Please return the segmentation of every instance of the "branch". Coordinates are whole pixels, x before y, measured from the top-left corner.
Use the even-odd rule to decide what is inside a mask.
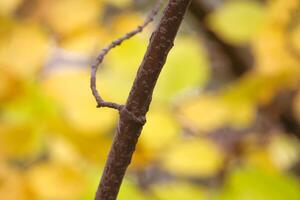
[[[191,0],[169,0],[168,4],[164,11],[162,18],[156,29],[152,34],[146,53],[137,73],[137,75],[126,103],[125,106],[120,107],[120,117],[116,133],[113,142],[96,195],[95,200],[115,200],[117,196],[120,186],[126,170],[131,161],[132,155],[135,149],[136,144],[145,122],[145,117],[150,105],[154,88],[159,75],[166,60],[168,54],[171,49],[180,25]]]
[[[104,101],[97,90],[96,83],[96,76],[99,65],[102,63],[104,58],[109,51],[115,47],[121,45],[124,41],[129,39],[135,35],[143,31],[144,28],[150,23],[154,20],[154,18],[157,14],[162,4],[162,0],[159,0],[155,7],[154,8],[148,15],[146,19],[143,24],[137,27],[137,28],[118,39],[112,42],[106,47],[102,49],[100,54],[97,57],[96,61],[92,64],[91,68],[91,72],[90,87],[92,91],[92,93],[97,103],[97,107],[107,107],[115,109],[120,110],[122,106],[116,103]]]

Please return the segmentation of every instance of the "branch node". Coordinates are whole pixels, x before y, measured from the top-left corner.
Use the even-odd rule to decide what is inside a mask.
[[[137,116],[132,112],[129,110],[124,106],[118,111],[120,112],[120,116],[126,116],[126,118],[128,118],[133,121],[141,125],[142,126],[146,123],[146,119],[145,116]]]

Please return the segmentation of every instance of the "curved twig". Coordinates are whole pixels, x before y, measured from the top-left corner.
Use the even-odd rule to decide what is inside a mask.
[[[92,91],[92,93],[97,103],[97,107],[107,107],[119,110],[124,106],[122,105],[112,102],[108,102],[104,100],[103,100],[98,91],[96,85],[96,74],[100,64],[102,63],[104,58],[109,51],[115,47],[121,45],[122,42],[129,39],[135,35],[143,31],[143,30],[148,24],[152,22],[159,11],[161,6],[163,2],[163,0],[159,0],[153,9],[148,15],[143,24],[138,26],[137,28],[123,36],[117,39],[112,42],[106,47],[101,50],[101,52],[97,57],[96,61],[91,65],[91,70],[90,87]]]

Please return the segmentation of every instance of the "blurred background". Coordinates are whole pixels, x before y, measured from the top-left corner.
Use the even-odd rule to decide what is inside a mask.
[[[300,194],[300,92],[300,1],[294,0],[193,0],[170,55],[159,79],[147,119],[132,162],[122,185],[119,200],[300,200]],[[0,200],[84,200],[93,199],[114,133],[118,117],[117,112],[108,108],[97,109],[89,87],[89,66],[99,51],[113,40],[131,30],[141,23],[156,1],[143,0],[0,0]],[[97,78],[99,90],[106,100],[124,104],[152,32],[161,14],[143,33],[114,49],[106,57]]]

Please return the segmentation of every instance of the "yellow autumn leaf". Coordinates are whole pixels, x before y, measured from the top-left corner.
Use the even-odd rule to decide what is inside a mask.
[[[287,47],[291,49],[289,50],[295,51],[296,56],[299,56],[300,54],[300,24],[298,24],[290,34],[291,35],[289,40],[289,44],[287,44],[291,46]]]
[[[204,190],[200,187],[198,187],[194,185],[182,182],[172,182],[170,183],[158,184],[153,186],[152,189],[153,193],[161,200],[190,200],[194,199],[201,200],[207,199]]]
[[[295,165],[299,161],[300,149],[299,141],[296,140],[296,138],[292,138],[288,137],[284,134],[278,134],[271,138],[271,141],[267,149],[270,155],[270,158],[273,162],[275,166],[282,170],[286,170],[290,168]]]
[[[7,200],[30,200],[35,199],[28,186],[26,180],[21,172],[14,169],[6,165],[0,161],[0,199]]]
[[[272,161],[269,153],[266,148],[254,146],[250,149],[247,149],[245,154],[244,158],[247,164],[248,164],[267,171],[275,171],[279,170],[277,168]]]
[[[70,66],[58,70],[48,75],[48,77],[43,81],[42,86],[44,90],[45,94],[54,99],[56,103],[62,110],[62,115],[64,116],[71,126],[80,131],[91,134],[97,134],[102,133],[104,134],[113,129],[116,123],[117,116],[117,112],[115,110],[102,108],[103,109],[97,109],[95,100],[91,92],[89,84],[90,76],[89,72],[84,69],[74,69]],[[104,98],[108,96],[104,94],[107,90],[100,87],[102,89],[99,89]]]
[[[268,1],[268,7],[266,14],[268,18],[273,24],[274,25],[282,26],[286,26],[290,21],[292,16],[291,13],[291,11],[293,11],[298,8],[299,4],[299,1],[297,0],[271,0],[273,1]]]
[[[245,162],[247,166],[253,166],[260,169],[272,172],[274,172],[278,171],[278,169],[274,163],[271,157],[271,155],[269,149],[269,143],[266,141],[262,141],[264,140],[260,139],[259,140],[261,133],[251,133],[243,139],[242,147],[244,156],[243,155],[244,162]]]
[[[69,141],[76,151],[80,156],[82,158],[93,163],[99,164],[103,165],[105,161],[107,158],[108,152],[112,142],[112,138],[109,136],[100,136],[96,134],[92,135],[84,134],[86,135],[80,134],[69,133],[68,138],[67,136],[68,141]]]
[[[297,28],[292,30],[290,26],[294,23],[293,13],[296,13],[299,6],[299,1],[295,0],[289,0],[285,1],[278,0],[274,1],[271,1],[266,12],[266,22],[264,27],[260,34],[252,41],[253,49],[256,59],[256,69],[261,73],[280,73],[281,70],[289,69],[293,70],[298,68],[298,56],[294,55],[297,50],[297,40],[295,40],[295,35],[297,35]],[[292,31],[291,33],[288,31]]]
[[[157,153],[161,150],[165,148],[174,142],[175,139],[177,139],[179,134],[180,128],[171,112],[165,108],[153,107],[149,112],[147,115],[147,122],[144,127],[139,142],[143,147],[144,148],[148,149],[150,152]]]
[[[224,186],[218,195],[216,199],[225,200],[248,200],[252,199],[259,200],[280,200],[285,199],[294,200],[298,200],[300,195],[299,188],[299,183],[297,179],[287,174],[277,173],[271,172],[250,166],[243,166],[232,170],[228,175],[226,180]]]
[[[75,146],[71,141],[70,139],[57,136],[56,137],[48,136],[47,138],[47,142],[48,152],[49,156],[53,162],[56,162],[68,164],[72,164],[76,165],[76,163],[83,162],[83,161],[79,155],[78,151]]]
[[[234,93],[232,96],[220,95],[214,94],[216,95],[203,95],[186,101],[179,109],[178,115],[182,121],[183,125],[189,127],[197,133],[207,133],[212,130],[216,129],[222,125],[229,124],[238,128],[243,127],[249,124],[253,118],[254,112],[252,105],[245,101],[241,101],[240,97],[234,97]]]
[[[143,193],[142,190],[140,190],[137,184],[127,179],[124,179],[118,195],[118,200],[150,200],[150,198],[147,198],[146,195],[148,196],[150,196],[146,194],[148,193]]]
[[[208,21],[212,28],[218,33],[225,39],[230,42],[236,43],[238,44],[246,42],[252,39],[255,34],[257,34],[262,27],[264,23],[264,10],[262,5],[257,2],[253,1],[228,1],[223,4],[210,16]]]
[[[178,114],[184,126],[192,127],[196,132],[201,131],[208,131],[220,126],[226,122],[228,118],[228,111],[225,104],[216,98],[212,96],[204,96],[204,95],[200,97],[189,101],[186,101],[184,105],[180,107],[179,114]]]
[[[43,146],[41,141],[42,137],[41,132],[37,129],[35,129],[32,125],[23,123],[14,122],[10,123],[0,123],[0,156],[9,159],[22,159],[26,158],[29,159],[33,159],[38,156],[41,151]]]
[[[8,73],[4,72],[0,66],[0,102],[4,102],[7,100],[8,100],[17,93],[19,89],[19,85],[17,81],[13,76]]]
[[[207,177],[215,175],[221,168],[223,164],[224,157],[222,153],[213,142],[205,139],[194,139],[192,140],[186,140],[180,141],[176,143],[163,155],[162,160],[163,167],[170,172],[177,175],[182,176],[196,176]]]
[[[289,87],[293,87],[298,84],[299,78],[300,70],[295,68],[283,68],[280,70],[276,70],[271,73],[265,73],[261,71],[257,70],[250,72],[241,79],[235,82],[229,89],[225,90],[222,96],[223,100],[229,104],[236,108],[242,108],[249,111],[249,116],[253,116],[250,118],[254,118],[255,112],[255,104],[266,105],[272,101],[277,92],[287,89]],[[241,112],[235,109],[232,111]]]
[[[143,58],[143,56],[146,50],[147,44],[147,39],[145,38],[141,35],[137,35],[129,40],[124,42],[121,46],[117,47],[111,51],[107,58],[106,63],[107,61],[107,67],[116,72],[117,73],[123,73],[127,76],[130,76],[132,80],[136,74],[138,68]]]
[[[138,143],[135,150],[134,155],[133,153],[132,162],[130,166],[129,164],[129,169],[138,170],[142,170],[146,168],[150,163],[154,161],[154,157],[153,153],[144,148],[143,145],[139,145],[139,143]]]
[[[182,98],[190,92],[195,90],[204,86],[209,77],[209,66],[205,51],[201,46],[201,42],[198,38],[190,36],[189,37],[183,36],[178,36],[175,42],[175,45],[169,55],[165,65],[158,80],[153,99],[161,102],[165,102],[176,101],[176,98],[180,97]]]
[[[36,25],[24,23],[18,23],[12,22],[9,24],[1,27],[0,44],[0,66],[1,70],[8,72],[13,75],[20,78],[25,78],[34,76],[40,70],[47,55],[50,45],[50,41],[48,36],[42,28]]]
[[[13,13],[23,1],[24,0],[0,0],[0,16],[3,16],[12,15]]]
[[[65,35],[84,27],[89,27],[92,25],[96,24],[99,17],[102,13],[102,5],[96,0],[53,0],[49,1],[45,1],[45,5],[43,5],[44,10],[44,15],[47,22],[54,31],[60,34]]]
[[[256,68],[260,73],[271,74],[278,73],[278,71],[284,70],[288,68],[297,68],[297,61],[290,52],[287,48],[289,44],[286,37],[286,33],[279,28],[275,27],[271,27],[263,31],[256,39],[253,43],[253,48],[257,59],[257,63]]]
[[[134,153],[131,168],[142,168],[148,165],[149,163],[159,159],[161,152],[165,151],[178,137],[180,128],[171,112],[167,109],[159,106],[156,107],[154,105],[147,115],[147,122],[144,127],[138,142],[135,153]]]
[[[49,163],[44,163],[33,166],[35,167],[30,168],[26,175],[27,180],[29,185],[31,189],[37,197],[39,199],[46,199],[67,200],[71,200],[78,199],[85,191],[87,187],[86,184],[86,180],[81,170],[72,166],[66,165],[59,163],[55,163],[47,162]]]
[[[106,37],[102,30],[97,27],[91,27],[91,28],[72,35],[63,39],[60,44],[61,47],[65,50],[80,53],[85,55],[90,56],[93,54],[98,54],[97,50],[105,45],[105,37]]]

